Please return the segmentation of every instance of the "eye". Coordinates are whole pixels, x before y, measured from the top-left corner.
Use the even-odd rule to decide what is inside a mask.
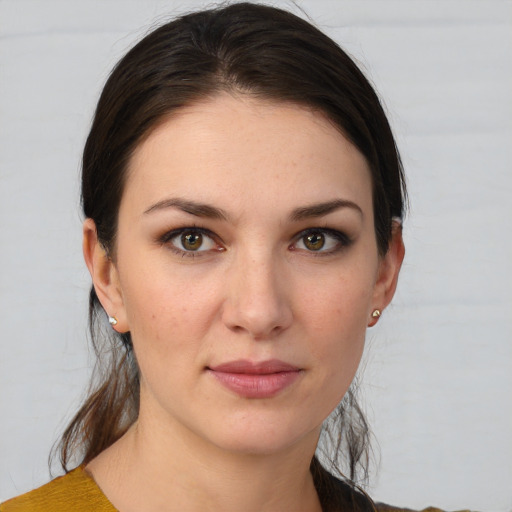
[[[179,238],[177,237],[181,246],[184,250],[191,251],[196,251],[200,249],[203,244],[203,237],[202,233],[191,232],[181,234]],[[176,246],[176,239],[172,241]]]
[[[164,236],[161,240],[163,243],[170,244],[172,249],[179,254],[184,255],[194,255],[191,253],[200,253],[213,250],[221,250],[221,248],[215,241],[212,235],[200,228],[181,228],[183,229],[174,230]]]
[[[317,251],[321,250],[325,246],[326,240],[325,234],[318,232],[313,232],[315,233],[310,233],[306,235],[301,239],[304,245],[308,250]]]
[[[297,240],[293,246],[293,249],[304,250],[304,251],[320,253],[333,253],[349,245],[351,240],[343,233],[336,230],[328,229],[309,229],[299,234]]]

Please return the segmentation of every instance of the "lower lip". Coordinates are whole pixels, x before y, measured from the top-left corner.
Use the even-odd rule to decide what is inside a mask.
[[[299,378],[301,371],[288,371],[266,374],[229,373],[209,370],[212,375],[224,386],[240,396],[247,398],[269,398],[276,395],[292,384]]]

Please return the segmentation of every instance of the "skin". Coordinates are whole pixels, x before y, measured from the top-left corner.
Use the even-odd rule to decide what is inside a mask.
[[[138,421],[127,434],[86,467],[115,506],[123,512],[137,511],[254,510],[321,510],[308,469],[323,421],[342,399],[355,374],[363,351],[366,328],[377,321],[370,316],[374,309],[384,309],[393,296],[404,251],[399,228],[395,229],[389,252],[383,257],[378,256],[373,219],[371,177],[365,158],[322,114],[299,106],[224,94],[185,108],[160,124],[138,148],[131,160],[120,208],[116,247],[110,259],[97,241],[93,220],[84,223],[84,255],[104,310],[117,318],[116,331],[130,331],[141,374],[141,407]],[[245,398],[220,384],[208,368],[238,359],[258,362],[275,358],[300,368],[299,378],[275,395],[265,398]],[[188,233],[199,249],[186,251],[181,236]],[[330,205],[314,212],[311,205]],[[214,208],[217,216],[197,203]]]

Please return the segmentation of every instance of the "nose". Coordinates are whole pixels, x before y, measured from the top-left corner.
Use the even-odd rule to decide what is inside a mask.
[[[239,257],[229,270],[227,281],[227,295],[225,299],[222,314],[222,319],[225,325],[232,331],[249,334],[253,339],[260,340],[271,339],[289,327],[293,319],[291,300],[291,288],[286,278],[270,254],[268,257]]]

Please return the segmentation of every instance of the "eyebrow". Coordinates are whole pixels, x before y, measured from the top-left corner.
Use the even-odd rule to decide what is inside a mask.
[[[342,208],[350,208],[356,210],[363,218],[363,211],[357,204],[349,200],[339,199],[329,201],[310,205],[311,206],[301,207],[296,209],[291,213],[290,218],[293,221],[300,221],[305,219],[321,217],[331,213]]]
[[[199,217],[203,217],[221,220],[228,220],[228,215],[224,210],[207,204],[178,198],[170,198],[157,202],[146,210],[143,214],[147,214],[164,209],[171,208],[176,208],[181,210],[186,213]]]
[[[229,216],[224,210],[207,204],[178,198],[168,198],[154,204],[144,211],[144,214],[149,214],[153,212],[169,208],[176,208],[181,210],[186,213],[199,217],[209,218],[219,220],[228,220]],[[350,208],[356,211],[363,217],[362,209],[355,203],[351,201],[342,199],[336,199],[330,201],[319,203],[297,208],[292,211],[289,217],[291,221],[295,222],[311,218],[321,217],[343,208]]]

